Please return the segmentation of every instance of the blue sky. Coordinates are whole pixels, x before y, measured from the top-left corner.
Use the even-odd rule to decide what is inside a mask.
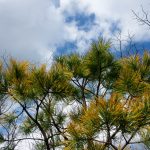
[[[14,57],[18,59],[24,60],[29,60],[35,63],[41,63],[49,61],[52,62],[54,55],[68,53],[76,51],[76,52],[83,53],[88,50],[92,41],[97,39],[102,36],[107,39],[111,39],[114,43],[112,44],[114,45],[119,43],[113,41],[118,35],[121,31],[121,37],[126,42],[128,34],[133,35],[135,42],[142,44],[145,48],[149,48],[150,32],[150,28],[146,26],[140,26],[132,12],[133,10],[140,14],[141,12],[141,6],[143,6],[146,11],[149,11],[150,4],[149,0],[121,0],[104,0],[106,1],[98,0],[30,0],[0,0],[0,56],[6,55]]]

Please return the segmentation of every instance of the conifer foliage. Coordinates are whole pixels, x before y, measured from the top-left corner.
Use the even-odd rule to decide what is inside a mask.
[[[116,58],[110,51],[111,43],[100,38],[99,41],[92,44],[88,52],[83,55],[75,53],[56,57],[50,68],[44,64],[40,66],[37,66],[25,61],[19,61],[12,59],[8,62],[1,61],[0,66],[0,144],[1,150],[15,150],[18,144],[24,140],[28,140],[32,145],[33,149],[38,150],[55,150],[59,149],[70,150],[105,150],[109,149],[120,150],[130,149],[131,144],[143,143],[145,147],[150,148],[150,73],[150,55],[147,51],[142,55],[135,55],[128,57]]]

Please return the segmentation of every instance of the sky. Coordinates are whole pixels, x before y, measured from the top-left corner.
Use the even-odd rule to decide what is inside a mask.
[[[137,45],[140,44],[146,48],[150,48],[150,27],[144,25],[140,25],[137,21],[132,11],[133,10],[138,13],[142,16],[142,6],[147,13],[149,10],[150,4],[150,0],[81,0],[0,0],[0,57],[6,56],[13,57],[20,60],[28,60],[34,63],[51,63],[53,60],[53,56],[73,52],[77,52],[82,53],[86,52],[89,48],[91,43],[96,40],[100,37],[104,37],[106,39],[110,39],[113,41],[120,33],[123,40],[125,42],[129,34],[133,37]]]
[[[134,40],[138,43],[146,43],[146,47],[150,47],[148,43],[150,38],[150,28],[147,26],[143,26],[138,23],[133,14],[132,10],[142,15],[141,6],[148,12],[150,4],[149,0],[107,0],[104,1],[100,0],[32,0],[0,0],[0,57],[7,56],[11,56],[20,60],[28,60],[34,63],[39,63],[44,62],[51,63],[54,55],[56,55],[73,52],[77,52],[82,53],[86,52],[89,48],[91,43],[96,40],[100,37],[104,37],[106,39],[114,39],[120,32],[123,40],[127,39],[128,34],[134,36]]]

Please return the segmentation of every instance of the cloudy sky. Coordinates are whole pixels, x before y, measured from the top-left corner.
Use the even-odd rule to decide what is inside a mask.
[[[11,56],[23,60],[29,60],[35,63],[38,62],[51,62],[54,55],[72,52],[76,51],[81,53],[86,51],[93,40],[97,40],[98,38],[102,36],[108,39],[112,39],[117,36],[120,31],[122,35],[122,39],[126,39],[129,34],[134,36],[134,40],[138,43],[142,44],[150,48],[150,27],[144,26],[139,25],[132,12],[133,10],[141,15],[141,5],[147,12],[150,7],[150,0],[0,0],[0,56]],[[28,148],[22,145],[21,146],[28,150]]]
[[[142,5],[147,12],[149,10],[150,2],[149,0],[104,0],[106,1],[100,0],[0,0],[0,56],[12,56],[18,59],[25,59],[34,62],[51,61],[53,56],[53,55],[66,53],[74,51],[85,52],[88,48],[91,42],[99,37],[103,36],[108,39],[115,37],[120,30],[122,34],[122,38],[126,38],[129,33],[134,36],[134,40],[137,42],[148,43],[150,36],[150,30],[148,27],[139,25],[132,12],[132,10],[141,13],[141,7]]]

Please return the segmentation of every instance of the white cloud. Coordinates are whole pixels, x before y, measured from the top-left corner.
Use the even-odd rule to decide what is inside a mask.
[[[109,21],[116,20],[120,20],[122,28],[122,30],[126,30],[126,32],[129,30],[135,31],[137,29],[138,23],[133,19],[134,17],[132,10],[134,10],[140,12],[141,12],[141,4],[147,11],[150,5],[150,2],[147,0],[127,0],[121,0],[123,1],[117,0],[104,0],[106,1],[99,0],[95,0],[93,1],[89,0],[83,1],[85,0],[81,0],[80,3],[83,7],[84,9],[85,7],[88,12],[94,12],[96,15],[97,19],[97,23],[101,24],[100,23],[101,21],[105,21],[109,23]],[[136,28],[136,29],[133,28],[137,27]],[[133,25],[135,26],[132,26]]]
[[[88,48],[90,43],[92,39],[97,39],[100,35],[100,33],[103,33],[104,37],[112,38],[112,34],[110,30],[112,22],[118,21],[123,34],[124,35],[128,33],[136,34],[135,37],[136,40],[146,40],[150,39],[150,32],[148,32],[148,28],[139,25],[136,20],[135,20],[131,10],[134,10],[141,13],[141,4],[147,11],[150,4],[147,0],[139,1],[141,0],[104,0],[106,1],[98,0],[75,0],[59,0],[56,1],[52,0],[0,0],[0,56],[6,51],[6,53],[20,59],[28,59],[35,62],[39,62],[46,59],[50,58],[58,46],[63,45],[67,41],[77,41],[77,50],[83,51]],[[95,13],[95,25],[92,26],[90,31],[87,32],[79,30],[75,22],[70,23],[66,23],[65,20],[66,15],[74,15],[77,13],[81,13],[88,14]]]
[[[63,11],[68,15],[75,15],[75,13],[83,13],[88,15],[89,14],[94,13],[95,15],[95,25],[92,26],[90,31],[87,32],[83,31],[79,31],[77,27],[75,22],[72,23],[71,30],[72,34],[69,39],[75,39],[77,43],[77,50],[81,52],[84,52],[90,45],[92,39],[96,39],[100,36],[102,35],[106,38],[111,38],[115,37],[113,36],[118,32],[112,33],[112,23],[116,23],[118,24],[118,28],[120,28],[122,36],[123,39],[127,39],[128,33],[130,33],[130,35],[134,35],[134,40],[139,41],[148,41],[150,38],[150,31],[148,27],[144,26],[140,26],[132,12],[133,9],[137,12],[141,12],[141,5],[143,6],[145,10],[148,10],[150,3],[148,0],[143,0],[142,2],[139,0],[121,0],[123,1],[117,0],[104,0],[106,1],[98,0],[93,0],[95,1],[87,0],[75,0],[77,1],[71,0],[61,0],[60,3],[60,8],[63,13]]]
[[[89,32],[80,31],[76,29],[76,38],[78,42],[77,45],[79,48],[84,48],[89,46],[86,41],[90,41],[92,38],[97,39],[100,35],[101,32],[105,38],[112,38],[113,35],[110,29],[112,27],[112,23],[118,22],[120,24],[118,24],[124,38],[126,38],[129,32],[132,36],[133,34],[136,41],[148,41],[150,38],[150,31],[148,27],[146,26],[140,26],[132,12],[132,10],[133,10],[142,14],[141,5],[147,11],[149,10],[150,2],[147,0],[139,1],[141,0],[121,0],[123,1],[117,0],[104,0],[106,1],[100,0],[92,0],[94,1],[88,0],[75,0],[77,1],[69,0],[61,0],[61,9],[67,10],[68,13],[73,15],[74,13],[79,12],[84,12],[85,14],[89,14],[94,13],[96,17],[95,23],[96,23],[91,29]],[[76,25],[72,27],[76,28]]]
[[[60,44],[69,37],[67,28],[65,23],[63,14],[48,0],[41,1],[41,0],[0,0],[0,50],[1,56],[5,50],[8,54],[9,54],[18,58],[34,60],[39,61],[43,56],[50,57],[47,55],[51,55],[51,51],[54,51],[58,43]]]

